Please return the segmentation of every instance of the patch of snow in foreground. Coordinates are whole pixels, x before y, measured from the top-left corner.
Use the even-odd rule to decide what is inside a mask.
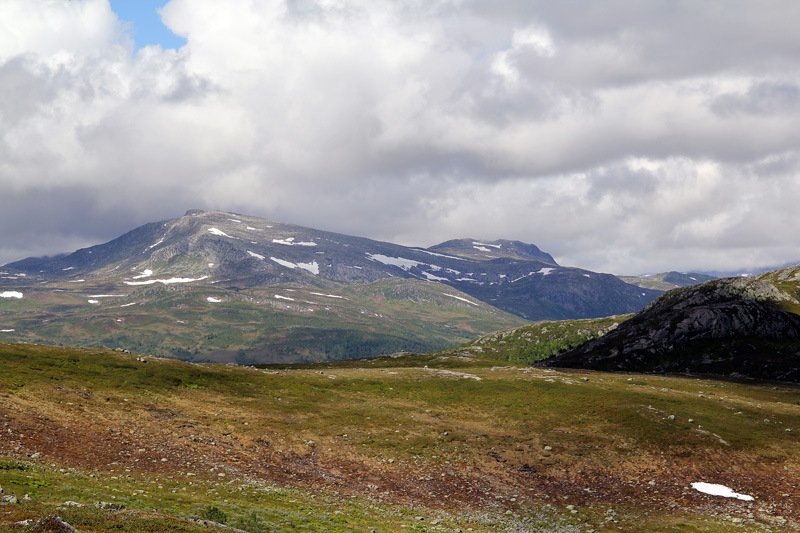
[[[248,250],[247,252],[250,256],[263,260],[265,259],[265,256],[264,256]]]
[[[295,242],[294,237],[290,237],[286,239],[273,239],[273,243],[281,244],[291,246],[317,246],[317,243],[313,242]]]
[[[3,329],[1,330],[0,331],[2,333],[8,333],[16,331],[13,329]]]
[[[277,299],[292,301],[296,301],[293,298],[287,297],[280,295],[275,295],[274,298]]]
[[[88,303],[93,304],[99,304],[99,301],[94,299],[90,299],[89,298]]]
[[[220,236],[231,238],[233,238],[222,231],[214,227],[208,229],[209,232],[215,235]]]
[[[449,297],[457,299],[473,305],[477,306],[479,305],[475,303],[464,298],[454,295],[445,293],[444,295]]]
[[[706,483],[704,482],[697,482],[692,483],[692,487],[697,490],[706,494],[731,498],[735,498],[740,500],[749,501],[755,500],[752,496],[736,493],[731,489],[723,485]]]
[[[11,298],[22,299],[23,297],[23,293],[15,291],[6,291],[1,293],[0,292],[0,297],[5,298]]]
[[[366,255],[372,260],[377,261],[383,264],[395,266],[399,267],[405,270],[408,270],[416,266],[424,264],[420,262],[399,257],[391,257],[380,254],[373,254],[367,253]]]
[[[153,271],[149,269],[145,269],[142,273],[136,276],[133,276],[132,279],[139,279],[149,277],[153,275]]]
[[[223,300],[213,297],[209,297],[211,296],[207,297],[207,301],[210,303],[221,303],[222,301]]]
[[[167,284],[182,283],[186,283],[191,282],[205,280],[209,276],[203,276],[195,279],[193,278],[180,278],[160,279],[156,279],[139,282],[125,281],[124,283],[128,285],[149,285],[157,283]]]

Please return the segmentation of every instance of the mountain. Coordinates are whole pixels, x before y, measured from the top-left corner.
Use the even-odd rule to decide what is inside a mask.
[[[576,367],[603,370],[640,372],[709,374],[800,382],[800,267],[794,266],[751,278],[726,278],[668,292],[634,316],[603,336],[543,362],[544,366]]]
[[[0,299],[0,327],[6,338],[34,342],[89,344],[138,350],[190,359],[256,362],[327,359],[380,354],[387,351],[438,349],[532,320],[595,317],[638,311],[660,293],[627,284],[614,276],[558,265],[552,257],[534,246],[516,241],[450,241],[428,249],[408,247],[236,214],[193,210],[178,218],[144,225],[111,241],[57,257],[31,258],[5,265],[0,280],[2,291],[25,294],[23,299]]]
[[[558,265],[550,254],[543,252],[536,246],[518,241],[498,240],[489,242],[479,241],[472,239],[452,240],[430,247],[429,251],[436,252],[473,260],[483,261],[502,258],[522,260],[531,260],[543,262],[554,265]]]
[[[715,279],[717,277],[709,275],[696,273],[682,273],[673,271],[658,274],[639,276],[620,276],[620,279],[628,283],[644,288],[663,291],[668,291],[675,288],[691,286]]]

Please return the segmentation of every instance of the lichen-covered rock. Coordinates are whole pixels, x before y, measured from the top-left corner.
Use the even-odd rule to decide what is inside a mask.
[[[799,303],[791,294],[762,279],[727,278],[672,291],[654,301],[634,317],[606,335],[546,361],[543,365],[587,368],[607,370],[717,374],[800,381],[800,316],[781,309],[782,305]]]

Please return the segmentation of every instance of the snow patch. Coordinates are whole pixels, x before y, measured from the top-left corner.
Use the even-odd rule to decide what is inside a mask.
[[[454,295],[445,293],[444,295],[470,304],[473,305],[477,306],[480,304],[477,304],[464,298]]]
[[[313,292],[309,294],[319,296],[326,297],[330,298],[343,299],[347,300],[347,298],[340,296],[330,294],[326,294]]]
[[[208,276],[203,276],[199,278],[179,278],[175,277],[168,279],[156,279],[139,282],[125,281],[124,283],[128,285],[149,285],[157,283],[168,284],[183,283],[187,283],[207,279]]]
[[[297,266],[302,269],[306,270],[315,275],[319,274],[319,264],[315,261],[310,263],[297,263]]]
[[[229,219],[231,218],[227,219],[228,220],[235,223],[242,223],[242,221],[234,219]]]
[[[264,256],[248,250],[247,252],[250,256],[263,260],[265,259],[265,256]]]
[[[306,270],[315,275],[319,275],[319,266],[317,262],[305,263],[293,263],[289,261],[284,260],[273,257],[270,257],[271,260],[285,267],[293,269],[298,268]]]
[[[1,293],[0,292],[0,297],[5,298],[9,298],[22,299],[23,297],[23,293],[15,291],[6,291]]]
[[[88,303],[93,304],[99,304],[99,301],[94,299],[90,299],[89,298]]]
[[[208,233],[209,232],[215,235],[220,236],[231,238],[233,238],[222,231],[214,227],[208,229]]]
[[[64,268],[63,267],[62,271],[67,271],[72,270],[77,268],[73,266],[70,267]]]
[[[223,300],[213,297],[210,296],[206,298],[209,303],[221,303],[222,301]]]
[[[366,255],[372,260],[388,265],[396,266],[406,270],[408,270],[414,267],[426,264],[420,262],[399,257],[391,257],[380,254],[373,254],[367,253]]]
[[[547,276],[548,275],[552,272],[556,270],[556,269],[548,267],[543,267],[545,268],[540,269],[537,273],[543,274],[543,276]]]
[[[274,257],[270,257],[271,260],[285,267],[293,269],[297,267],[298,266],[294,263],[280,259]]]
[[[473,248],[483,252],[491,252],[491,250],[485,247],[481,246],[473,246]]]
[[[79,280],[74,280],[68,281],[71,283],[78,283],[85,282],[85,279],[77,279]]]
[[[428,281],[448,281],[448,279],[443,277],[437,276],[428,272],[422,272],[422,275],[426,277]]]
[[[120,306],[120,308],[128,307],[131,306],[136,305],[136,302],[131,303],[125,304]]]
[[[213,268],[215,263],[208,263],[208,268]]]
[[[8,333],[16,331],[13,329],[3,329],[1,330],[0,331],[2,333]]]
[[[317,246],[317,243],[313,242],[304,242],[300,241],[296,242],[295,241],[294,237],[290,237],[285,239],[273,239],[273,243],[281,244],[291,246]]]
[[[449,255],[437,253],[422,249],[416,248],[412,250],[428,254],[434,256],[462,261],[467,261],[466,259]]]
[[[694,489],[709,495],[719,496],[740,499],[738,500],[751,501],[755,499],[751,496],[737,493],[731,489],[723,485],[706,483],[704,482],[696,482],[691,485]]]
[[[296,301],[293,298],[287,297],[280,295],[275,295],[274,298],[277,299],[292,301]]]
[[[166,236],[166,235],[163,237],[158,241],[152,245],[149,246],[146,251],[151,249],[161,244],[164,240]]]
[[[139,279],[149,277],[153,275],[153,271],[149,269],[145,269],[142,273],[136,276],[133,276],[132,279]]]

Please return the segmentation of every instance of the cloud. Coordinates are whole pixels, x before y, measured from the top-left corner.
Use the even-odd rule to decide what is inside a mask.
[[[787,199],[798,190],[800,39],[794,27],[800,8],[792,1],[731,2],[721,11],[714,3],[550,1],[519,2],[344,0],[262,1],[230,0],[222,10],[216,0],[172,0],[160,12],[164,23],[187,43],[177,51],[150,45],[137,51],[106,0],[5,0],[0,13],[0,65],[0,187],[4,192],[2,219],[21,237],[2,241],[0,263],[114,237],[138,224],[178,216],[189,208],[226,209],[417,246],[464,236],[525,239],[572,265],[617,272],[758,266],[798,259],[798,239],[785,230],[793,210]]]

